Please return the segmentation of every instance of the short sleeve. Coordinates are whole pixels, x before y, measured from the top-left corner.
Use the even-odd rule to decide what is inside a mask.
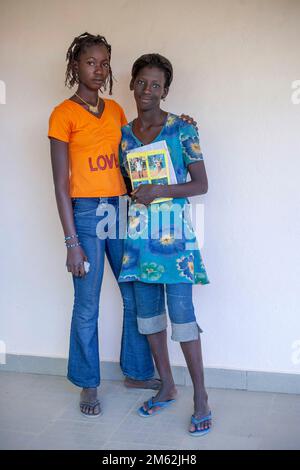
[[[120,123],[120,127],[127,125],[128,121],[127,121],[123,108],[114,100],[108,100],[111,104],[112,107],[113,105],[113,111],[116,117],[119,121]]]
[[[180,129],[180,139],[182,150],[184,162],[186,167],[190,164],[203,160],[203,155],[201,150],[198,131],[194,126],[190,124],[184,123]]]
[[[68,143],[70,141],[70,137],[72,130],[72,123],[66,112],[58,108],[55,108],[52,113],[49,119],[49,124],[48,137],[52,137],[54,138]]]
[[[122,107],[120,107],[121,119],[121,127],[125,126],[125,124],[126,126],[128,122],[125,115],[124,111]]]

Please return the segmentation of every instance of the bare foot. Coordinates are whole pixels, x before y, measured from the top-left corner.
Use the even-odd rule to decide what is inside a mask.
[[[154,378],[147,380],[143,381],[139,380],[135,380],[128,377],[126,377],[124,381],[124,386],[128,388],[148,389],[159,390],[161,386],[161,380],[156,378]]]
[[[208,403],[208,399],[207,395],[201,400],[197,400],[197,405],[195,402],[195,408],[193,416],[198,420],[199,420],[209,415],[210,411],[210,409]],[[191,424],[189,430],[191,432],[195,432],[196,430],[200,430],[200,431],[209,429],[211,427],[212,423],[211,417],[208,417],[207,419],[198,424]]]
[[[147,414],[152,414],[160,408],[160,406],[155,406],[155,402],[167,402],[167,401],[175,399],[177,395],[177,391],[175,386],[170,386],[172,387],[162,387],[158,393],[152,400],[153,405],[150,409],[148,403],[149,402],[144,402],[143,409],[149,413]]]
[[[97,388],[83,388],[80,395],[80,409],[83,414],[90,417],[95,417],[100,415],[101,413],[100,403],[98,399],[97,392]]]

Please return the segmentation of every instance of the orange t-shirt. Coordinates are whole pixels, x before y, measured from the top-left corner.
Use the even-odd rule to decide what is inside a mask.
[[[80,105],[68,99],[55,107],[50,117],[48,136],[69,143],[70,184],[70,197],[101,197],[118,196],[126,193],[126,188],[120,171],[118,154],[121,137],[121,127],[127,123],[123,109],[113,100],[104,99],[105,107],[100,119],[93,115]]]

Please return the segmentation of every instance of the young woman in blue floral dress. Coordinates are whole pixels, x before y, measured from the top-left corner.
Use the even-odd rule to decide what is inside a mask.
[[[166,293],[168,309],[172,328],[172,339],[180,343],[194,385],[194,408],[189,433],[194,436],[206,434],[211,428],[211,413],[204,381],[200,336],[201,330],[196,321],[192,298],[192,284],[208,284],[209,281],[188,213],[188,197],[206,193],[208,188],[206,172],[196,129],[173,114],[163,111],[160,107],[160,103],[167,95],[173,76],[172,64],[166,59],[158,54],[145,54],[135,61],[132,70],[132,78],[130,87],[134,92],[137,107],[138,117],[122,128],[122,138],[120,156],[121,167],[125,178],[130,175],[126,157],[128,152],[135,148],[155,142],[166,141],[176,176],[177,184],[142,184],[132,192],[132,202],[129,212],[128,235],[125,246],[122,268],[118,282],[134,282],[139,331],[147,336],[162,384],[158,394],[143,405],[138,411],[142,417],[152,417],[174,402],[177,393],[172,375],[168,354],[166,333],[167,319],[164,306]],[[166,201],[158,203],[154,202],[158,198],[171,198]],[[192,181],[186,182],[188,172]]]

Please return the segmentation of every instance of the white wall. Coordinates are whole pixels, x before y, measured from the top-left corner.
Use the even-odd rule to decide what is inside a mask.
[[[166,55],[174,64],[175,78],[165,105],[172,112],[186,112],[195,117],[199,124],[209,182],[209,192],[199,200],[205,203],[205,241],[202,251],[211,284],[194,288],[195,304],[200,324],[206,333],[202,336],[205,366],[256,370],[300,373],[300,361],[292,361],[293,342],[300,339],[299,260],[299,197],[300,143],[299,134],[300,106],[291,103],[292,82],[300,78],[299,44],[300,0],[290,0],[157,0],[114,0],[107,2],[92,0],[39,0],[2,0],[0,20],[0,79],[5,82],[7,90],[6,105],[0,104],[1,128],[0,148],[1,152],[1,304],[0,340],[5,341],[8,353],[67,357],[73,283],[64,268],[65,250],[54,198],[47,136],[48,116],[54,105],[71,94],[64,86],[65,53],[74,36],[86,31],[105,35],[113,46],[112,66],[116,79],[113,97],[123,105],[130,119],[135,115],[134,102],[128,88],[130,69],[134,59],[142,53],[155,51]],[[120,295],[111,273],[107,268],[101,303],[101,359],[117,361],[120,347],[121,317]],[[179,346],[172,342],[170,349],[173,364],[185,364]]]

